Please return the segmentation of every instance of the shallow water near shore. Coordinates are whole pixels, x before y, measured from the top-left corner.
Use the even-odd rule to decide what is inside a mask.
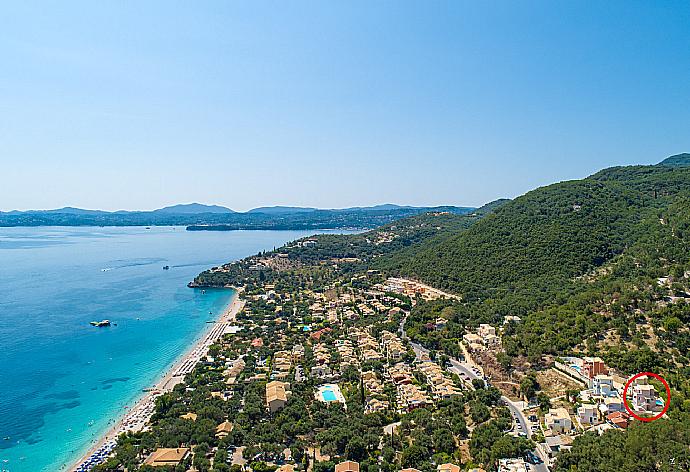
[[[204,269],[275,247],[315,232],[292,231],[187,232],[182,228],[64,228],[0,228],[0,419],[0,470],[12,472],[63,470],[105,432],[126,409],[208,328],[207,321],[215,319],[232,299],[233,290],[202,290],[186,288],[186,283]],[[115,324],[105,328],[92,327],[89,321],[108,319]]]

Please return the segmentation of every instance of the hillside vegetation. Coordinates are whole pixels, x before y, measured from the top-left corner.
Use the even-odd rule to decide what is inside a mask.
[[[649,218],[656,219],[680,197],[690,193],[690,168],[650,167],[610,168],[583,180],[558,183],[532,191],[503,206],[469,230],[434,245],[429,245],[413,259],[403,253],[397,254],[387,264],[393,270],[421,278],[443,288],[474,298],[510,298],[511,309],[515,311],[514,297],[531,293],[527,303],[520,303],[523,313],[551,297],[553,289],[573,288],[576,277],[584,275],[609,262],[647,234]]]
[[[564,182],[536,189],[512,201],[496,201],[467,216],[436,212],[402,219],[367,232],[350,235],[319,235],[202,273],[194,280],[197,285],[214,286],[229,284],[244,285],[251,289],[263,283],[273,283],[279,292],[283,281],[321,291],[339,276],[350,275],[354,287],[367,271],[382,280],[387,275],[403,275],[458,294],[460,299],[418,303],[406,321],[407,336],[441,354],[459,356],[459,339],[470,329],[485,322],[501,325],[505,315],[519,315],[523,322],[508,325],[502,336],[503,351],[494,360],[505,369],[526,372],[548,367],[557,356],[571,354],[600,356],[624,375],[648,370],[660,373],[669,381],[672,391],[668,420],[636,425],[627,431],[612,431],[600,436],[585,434],[575,440],[572,451],[559,457],[554,470],[583,471],[622,470],[644,463],[644,470],[673,470],[679,464],[690,464],[690,452],[687,448],[690,423],[690,171],[690,155],[674,156],[657,165],[608,168],[582,180]],[[438,319],[446,320],[442,329],[436,329]]]
[[[423,249],[428,244],[436,244],[465,230],[485,216],[504,204],[508,200],[498,200],[482,207],[469,214],[463,215],[447,212],[431,212],[400,219],[369,231],[353,234],[322,234],[296,241],[274,251],[265,253],[203,272],[195,278],[194,283],[199,286],[220,287],[226,285],[242,285],[248,281],[254,280],[258,281],[261,277],[272,277],[270,268],[280,267],[296,271],[302,266],[323,263],[337,260],[341,269],[352,273],[369,269],[372,261],[403,251],[414,253]],[[315,245],[305,246],[301,244],[307,240],[315,241]],[[280,255],[288,255],[284,260]],[[265,267],[257,271],[256,267]]]
[[[690,214],[690,167],[681,166],[678,158],[669,165],[621,167],[604,170],[585,179],[560,183],[537,189],[502,206],[467,230],[411,253],[401,251],[379,262],[379,266],[393,273],[409,276],[462,295],[468,309],[477,320],[496,321],[509,314],[525,317],[526,322],[516,335],[511,354],[531,354],[535,360],[545,353],[560,354],[590,338],[602,338],[608,328],[618,326],[625,337],[631,338],[640,322],[650,321],[645,315],[662,308],[671,291],[683,292],[688,261],[687,221]],[[676,285],[668,290],[658,284],[657,278],[669,276]],[[686,322],[688,317],[679,312],[680,321]],[[688,343],[685,335],[680,342]]]
[[[0,227],[32,226],[186,226],[189,231],[273,230],[308,230],[321,229],[374,228],[410,216],[431,212],[445,212],[459,214],[473,213],[474,208],[449,206],[437,207],[400,207],[393,205],[339,209],[304,209],[304,211],[260,208],[254,211],[238,213],[224,207],[194,204],[172,206],[152,211],[123,211],[111,212],[96,210],[86,210],[68,207],[55,210],[39,211],[24,211],[0,212]]]
[[[685,470],[690,461],[690,359],[690,154],[672,157],[655,166],[618,167],[604,170],[579,181],[564,182],[537,189],[508,203],[462,232],[438,241],[431,241],[415,251],[404,249],[378,261],[378,267],[390,273],[412,277],[459,294],[463,302],[442,305],[448,323],[443,333],[458,333],[481,322],[500,323],[504,315],[519,315],[523,323],[509,326],[503,336],[504,353],[499,354],[499,363],[508,366],[516,364],[538,369],[557,356],[567,354],[599,355],[622,373],[659,372],[669,381],[672,391],[668,420],[635,425],[628,431],[610,431],[603,435],[586,434],[576,439],[572,451],[559,456],[554,470],[576,472],[631,470]],[[431,347],[453,354],[454,344],[435,331],[425,332],[424,323],[439,316],[429,305],[413,314],[407,324],[417,323],[407,332]]]

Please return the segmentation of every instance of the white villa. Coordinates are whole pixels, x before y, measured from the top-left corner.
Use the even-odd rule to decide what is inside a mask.
[[[545,416],[545,427],[556,434],[568,432],[572,430],[572,421],[568,412],[565,408],[557,408],[555,409],[550,409],[548,413]]]
[[[614,393],[613,378],[612,376],[603,374],[597,374],[592,381],[592,389],[593,395],[603,397],[605,398],[610,396]]]
[[[632,403],[635,410],[647,412],[654,411],[657,407],[657,393],[653,385],[647,384],[640,385],[633,386],[632,399]]]
[[[584,404],[579,407],[577,411],[579,420],[581,424],[586,425],[595,425],[600,422],[599,418],[598,409],[596,405],[592,404]]]

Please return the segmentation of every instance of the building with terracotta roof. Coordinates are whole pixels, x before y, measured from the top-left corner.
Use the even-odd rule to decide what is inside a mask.
[[[182,463],[190,454],[190,448],[159,448],[150,454],[144,462],[144,464],[155,467],[172,466],[176,466]]]
[[[446,464],[441,464],[437,466],[437,471],[440,472],[460,472],[461,468],[457,465],[450,463],[444,463]]]
[[[583,372],[585,376],[589,379],[594,379],[597,375],[601,374],[608,375],[608,369],[602,359],[598,357],[585,357],[583,360]]]
[[[416,385],[412,384],[399,384],[397,387],[397,403],[400,411],[411,411],[416,408],[422,407],[433,403],[432,402],[428,395]]]
[[[216,437],[220,439],[227,437],[232,431],[233,429],[233,424],[227,420],[217,426],[216,431]]]
[[[626,429],[629,424],[629,415],[625,412],[618,411],[610,414],[606,417],[609,422],[615,426],[622,429]]]
[[[335,466],[335,472],[359,472],[360,470],[360,466],[358,462],[350,461],[345,461],[340,463]]]
[[[279,381],[273,381],[266,384],[266,401],[268,410],[272,413],[278,411],[284,407],[287,401],[287,395],[284,382]]]
[[[314,332],[310,334],[310,338],[314,340],[319,341],[322,335],[328,333],[332,331],[332,329],[327,327]]]

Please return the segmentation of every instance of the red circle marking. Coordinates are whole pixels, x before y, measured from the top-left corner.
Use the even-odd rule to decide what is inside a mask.
[[[628,380],[624,388],[623,395],[623,400],[626,410],[636,419],[645,422],[650,422],[661,418],[667,411],[669,407],[671,399],[671,391],[669,386],[665,379],[656,373],[648,372],[642,372],[635,375]],[[662,411],[654,417],[642,417],[638,415],[628,406],[627,397],[627,391],[632,382],[636,379],[643,376],[650,376],[660,380],[666,390],[667,395],[667,400]]]

